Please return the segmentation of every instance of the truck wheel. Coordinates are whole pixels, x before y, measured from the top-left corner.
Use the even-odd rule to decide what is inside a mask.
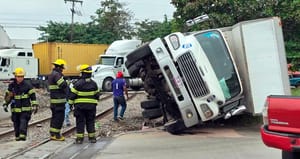
[[[111,92],[112,90],[112,84],[113,78],[106,78],[103,83],[102,88],[104,91]]]
[[[131,77],[137,77],[139,74],[140,68],[144,66],[144,65],[143,61],[139,61],[137,62],[131,66],[129,67],[128,68],[128,73],[129,73]]]
[[[145,44],[132,52],[126,56],[127,59],[125,63],[125,66],[128,68],[138,61],[144,58],[145,57],[149,56],[152,53],[148,43],[146,44]]]
[[[148,109],[159,108],[160,106],[159,102],[156,100],[149,100],[145,101],[142,101],[141,104],[141,108],[146,109]]]
[[[291,152],[282,150],[282,159],[299,159],[300,157],[300,152]]]
[[[182,120],[174,120],[176,121],[172,121],[165,124],[164,126],[166,130],[167,131],[172,134],[176,135],[182,133],[186,128]]]
[[[160,108],[157,108],[153,109],[146,109],[142,111],[142,114],[143,118],[150,119],[154,119],[162,116],[163,114],[162,115],[162,110]]]

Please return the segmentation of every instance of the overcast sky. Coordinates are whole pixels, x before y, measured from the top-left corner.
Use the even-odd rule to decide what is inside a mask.
[[[10,39],[34,39],[38,38],[40,33],[33,28],[40,25],[44,25],[50,20],[58,22],[66,22],[71,23],[71,2],[65,3],[65,0],[2,0],[0,10],[0,25],[2,25],[9,35]],[[171,0],[119,0],[119,2],[128,4],[124,7],[132,11],[134,15],[135,21],[140,21],[145,19],[162,21],[165,14],[171,19],[175,8],[170,3]],[[75,9],[81,12],[82,16],[75,15],[74,20],[76,22],[80,22],[85,23],[90,21],[90,16],[95,14],[96,9],[100,8],[100,0],[83,0],[82,6],[80,3],[76,3]]]

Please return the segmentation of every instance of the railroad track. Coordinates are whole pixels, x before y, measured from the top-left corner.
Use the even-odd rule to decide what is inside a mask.
[[[10,155],[5,157],[5,158],[10,159],[15,158],[40,146],[46,143],[51,141],[50,138],[46,138],[46,139],[41,140],[34,143],[28,144],[30,145],[21,150]],[[105,110],[97,114],[96,115],[96,121],[100,120],[112,114],[113,110],[113,107],[110,107]],[[63,130],[62,135],[66,137],[67,138],[71,137],[75,132],[76,130],[76,125],[69,127],[68,128]],[[50,122],[51,116],[50,118],[46,118],[32,123],[31,122],[30,127],[33,127],[37,125],[38,124],[45,124],[45,122]],[[2,137],[10,134],[10,135],[15,131],[11,130],[8,132],[1,132],[0,134],[0,138]],[[112,94],[110,94],[100,98],[100,103],[102,99],[103,100],[110,99],[108,98],[112,97]],[[130,100],[134,98],[138,93],[134,92],[136,93],[131,93],[128,100]]]
[[[29,129],[33,127],[39,127],[39,125],[42,125],[46,123],[50,122],[51,118],[51,116],[47,116],[49,117],[46,117],[40,120],[32,122],[29,123],[28,128]],[[11,127],[10,129],[2,131],[1,133],[0,131],[0,138],[4,138],[8,136],[13,135],[14,131],[13,127],[12,129]],[[112,93],[105,93],[104,96],[103,94],[101,98],[100,96],[100,101],[102,101],[108,99],[112,97]]]

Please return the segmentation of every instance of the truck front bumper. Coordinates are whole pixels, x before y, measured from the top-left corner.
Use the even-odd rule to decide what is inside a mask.
[[[300,152],[300,135],[280,132],[276,132],[269,130],[267,125],[263,125],[260,129],[261,137],[265,145],[275,148],[280,149],[285,151]]]

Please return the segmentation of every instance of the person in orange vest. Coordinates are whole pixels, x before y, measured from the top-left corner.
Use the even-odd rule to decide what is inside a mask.
[[[5,111],[8,112],[8,106],[10,103],[11,109],[11,114],[12,112],[11,120],[12,118],[15,134],[15,140],[18,141],[25,141],[27,137],[27,130],[29,121],[31,118],[32,113],[37,113],[38,109],[38,101],[37,103],[35,92],[32,85],[24,81],[25,72],[23,68],[19,67],[15,69],[13,73],[15,77],[12,83],[10,83],[4,97],[5,101],[3,105]]]

